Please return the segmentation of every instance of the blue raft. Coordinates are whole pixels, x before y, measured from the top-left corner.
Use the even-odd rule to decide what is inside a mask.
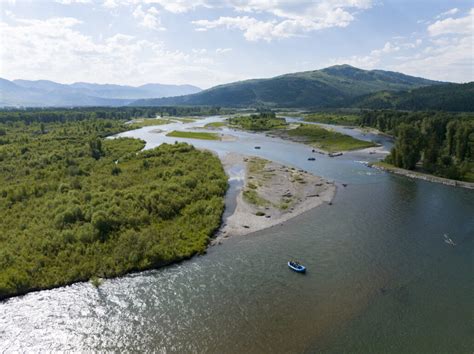
[[[288,263],[288,267],[294,271],[300,273],[304,273],[306,272],[306,268],[302,265],[297,262],[293,261],[289,261]]]

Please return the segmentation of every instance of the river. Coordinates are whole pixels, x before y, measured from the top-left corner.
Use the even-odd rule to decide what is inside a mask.
[[[88,283],[80,283],[57,289],[32,293],[0,303],[0,351],[134,351],[236,353],[403,353],[472,353],[474,349],[473,322],[474,191],[466,190],[392,175],[368,168],[364,163],[378,156],[352,152],[336,158],[316,154],[316,161],[307,161],[312,152],[307,146],[258,134],[223,130],[237,137],[237,141],[210,141],[169,138],[151,131],[158,128],[168,130],[197,127],[223,118],[212,117],[193,123],[143,128],[120,135],[144,138],[149,149],[164,142],[186,141],[221,154],[232,152],[260,156],[283,164],[300,168],[349,186],[339,187],[333,205],[320,206],[281,225],[246,236],[227,239],[223,244],[210,247],[207,254],[169,267],[107,280],[97,289]],[[285,262],[295,256],[309,268],[306,276],[291,272]],[[376,139],[388,149],[392,142],[385,137],[367,136],[357,130],[338,129],[364,139]]]

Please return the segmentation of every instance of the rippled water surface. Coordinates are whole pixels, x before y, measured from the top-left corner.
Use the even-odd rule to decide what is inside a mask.
[[[222,245],[211,247],[206,255],[165,268],[105,281],[98,290],[86,282],[58,289],[33,293],[0,303],[0,350],[12,351],[17,350],[112,350],[182,352],[242,352],[251,353],[304,352],[417,353],[424,352],[447,353],[470,353],[474,350],[473,327],[474,192],[395,176],[371,170],[363,164],[371,156],[355,153],[332,159],[317,155],[316,163],[308,161],[308,146],[241,132],[226,132],[240,137],[237,142],[212,142],[192,141],[198,146],[212,149],[221,154],[232,151],[262,156],[349,184],[347,188],[339,187],[334,203],[314,209],[281,225],[246,236],[228,239]],[[125,135],[141,136],[152,147],[168,139],[145,128]],[[306,275],[295,274],[286,267],[286,260],[296,256],[309,268]],[[236,166],[233,181],[238,185],[241,172]],[[446,242],[446,237],[452,239],[456,246]],[[252,149],[257,144],[262,146],[261,151]]]

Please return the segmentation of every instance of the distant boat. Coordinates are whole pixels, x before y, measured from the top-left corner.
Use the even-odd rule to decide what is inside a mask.
[[[257,149],[261,149],[261,147],[260,146],[256,146],[253,148]]]
[[[302,265],[300,264],[296,261],[289,261],[288,263],[288,267],[294,271],[297,272],[301,273],[305,273],[306,272],[306,268]]]
[[[308,161],[315,161],[315,158],[314,157],[310,157],[309,156]]]

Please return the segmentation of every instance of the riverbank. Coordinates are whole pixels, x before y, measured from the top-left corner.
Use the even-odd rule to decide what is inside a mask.
[[[368,165],[370,167],[399,175],[405,176],[406,177],[424,180],[429,182],[438,183],[451,186],[469,189],[474,189],[474,183],[449,179],[432,175],[410,170],[402,169],[386,163],[382,162],[377,162]]]
[[[212,243],[217,244],[223,239],[231,236],[244,235],[280,224],[292,218],[318,206],[331,203],[336,191],[336,187],[334,183],[299,169],[289,167],[267,160],[255,157],[248,157],[234,153],[230,153],[221,158],[226,171],[239,164],[244,166],[244,184],[236,199],[236,207],[234,213],[225,220]]]

